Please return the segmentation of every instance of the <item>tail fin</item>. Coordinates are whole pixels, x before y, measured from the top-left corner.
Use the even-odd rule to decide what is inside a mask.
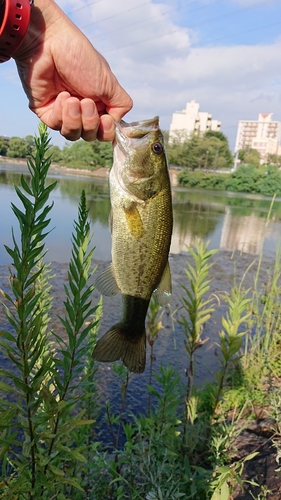
[[[121,359],[123,363],[131,372],[141,373],[145,370],[146,352],[146,334],[145,329],[140,337],[131,339],[125,333],[120,322],[109,329],[106,333],[97,343],[93,352],[93,359],[103,362],[111,362]]]

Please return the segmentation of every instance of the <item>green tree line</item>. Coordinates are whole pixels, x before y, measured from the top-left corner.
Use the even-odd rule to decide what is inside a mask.
[[[194,135],[190,137],[183,137],[179,134],[171,139],[168,138],[168,132],[164,132],[166,140],[167,157],[170,165],[175,165],[184,168],[190,168],[194,170],[198,168],[211,169],[231,168],[233,162],[232,155],[230,151],[227,138],[220,132],[209,131],[203,135]],[[88,142],[81,140],[73,143],[68,143],[61,149],[57,146],[52,146],[50,150],[53,162],[72,167],[78,167],[94,169],[104,166],[111,166],[112,162],[112,152],[113,148],[111,143],[102,143],[98,141]],[[25,158],[32,154],[35,146],[33,136],[28,135],[24,138],[12,137],[8,140],[0,136],[0,156],[12,158]]]
[[[164,132],[169,165],[188,169],[192,171],[198,170],[215,170],[230,169],[233,165],[233,157],[229,148],[228,139],[222,132],[212,131],[208,131],[202,135],[193,134],[191,137],[185,136],[180,132],[171,138],[168,132]],[[105,166],[111,167],[113,158],[113,149],[111,143],[95,141],[93,142],[86,142],[81,140],[73,143],[66,143],[62,149],[57,146],[51,146],[50,151],[53,162],[64,166],[79,168],[85,168],[93,170]],[[24,138],[12,137],[8,140],[0,136],[0,155],[3,157],[22,159],[26,158],[34,152],[35,145],[33,136],[29,135]],[[260,168],[260,157],[258,151],[248,147],[239,151],[238,158],[242,164],[251,165],[256,168]],[[267,159],[267,163],[273,166],[279,166],[281,163],[281,156],[270,154]],[[225,184],[225,179],[211,177],[212,188],[221,186]],[[188,183],[198,183],[196,176],[189,179]],[[185,179],[187,174],[185,172],[182,177]],[[180,178],[182,183],[187,183]],[[200,183],[203,182],[200,175]],[[204,183],[207,182],[205,178]]]
[[[258,151],[248,146],[244,148],[239,150],[238,154],[238,158],[242,164],[250,164],[256,167],[260,167],[260,155]],[[272,153],[268,153],[267,156],[266,161],[266,165],[270,165],[279,166],[281,165],[281,156],[277,154]]]
[[[194,134],[190,137],[186,136],[186,137],[179,133],[166,140],[166,147],[169,164],[193,170],[198,169],[218,169],[231,168],[233,163],[233,158],[229,146],[227,137],[221,132],[213,131],[208,131],[202,135]]]
[[[71,144],[67,143],[61,150],[58,146],[52,146],[49,150],[49,152],[52,156],[52,161],[59,164],[77,168],[81,168],[96,169],[105,166],[111,166],[112,162],[112,144],[110,143],[96,141],[92,142],[86,142],[81,140]],[[0,155],[3,157],[21,159],[27,158],[31,154],[33,153],[35,148],[34,137],[29,135],[24,138],[12,137],[8,140],[0,136]]]
[[[272,196],[274,195],[281,196],[281,172],[277,166],[273,165],[269,165],[266,170],[264,169],[258,168],[253,165],[248,165],[242,164],[232,173],[219,174],[210,172],[197,171],[193,172],[188,169],[184,169],[179,173],[178,178],[180,185],[187,187],[211,189],[258,194],[266,196]]]

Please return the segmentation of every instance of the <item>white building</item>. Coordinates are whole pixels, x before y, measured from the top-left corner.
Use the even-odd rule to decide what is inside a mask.
[[[203,133],[209,130],[220,131],[221,123],[217,120],[212,120],[212,115],[206,112],[199,112],[200,106],[196,101],[192,100],[186,104],[186,108],[181,111],[177,111],[173,113],[171,125],[170,124],[169,138],[170,140],[174,138],[181,138],[181,140],[184,140],[194,133]]]
[[[239,121],[235,148],[235,152],[236,152],[247,147],[255,149],[259,152],[261,163],[266,162],[268,154],[274,154],[281,155],[281,149],[280,143],[281,135],[281,122],[275,121],[272,120],[272,113],[260,113],[257,121],[249,120],[243,120]]]

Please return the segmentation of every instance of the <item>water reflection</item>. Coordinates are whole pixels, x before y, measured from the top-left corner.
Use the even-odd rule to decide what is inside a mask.
[[[110,260],[111,237],[108,227],[108,218],[110,210],[109,190],[108,183],[103,181],[93,181],[87,177],[67,176],[62,175],[59,171],[51,170],[47,180],[47,185],[57,181],[57,186],[51,194],[50,199],[54,204],[51,214],[50,232],[46,239],[46,246],[48,250],[46,261],[68,262],[70,258],[71,244],[71,239],[73,231],[73,223],[77,218],[78,206],[82,190],[85,190],[91,225],[91,231],[94,235],[94,244],[96,245],[95,258],[105,260]],[[3,170],[1,164],[0,169],[0,201],[1,213],[5,213],[5,220],[0,220],[1,239],[0,252],[0,264],[10,263],[10,259],[3,247],[3,243],[11,245],[11,229],[12,225],[18,237],[17,222],[11,208],[11,201],[20,207],[20,203],[12,185],[20,186],[20,175],[24,174],[27,185],[31,181],[26,167],[18,166],[12,169],[7,167]]]
[[[174,231],[171,252],[178,253],[185,251],[187,245],[193,245],[196,238],[210,240],[210,247],[233,251],[237,250],[252,254],[259,254],[263,247],[266,254],[274,253],[281,234],[281,199],[275,200],[269,222],[267,219],[271,204],[271,200],[253,195],[247,195],[219,192],[212,192],[204,190],[184,190],[177,188],[173,190]]]
[[[270,208],[271,200],[252,195],[243,195],[231,193],[213,192],[201,190],[188,190],[180,188],[173,188],[174,229],[171,248],[171,253],[175,254],[186,251],[186,245],[192,245],[196,238],[210,240],[210,247],[231,250],[238,250],[252,254],[259,254],[263,247],[266,254],[274,253],[281,231],[281,199],[276,200],[272,212],[271,220],[267,224],[267,215]],[[57,185],[51,196],[54,206],[52,213],[52,225],[53,231],[49,234],[47,242],[48,253],[46,259],[67,262],[70,256],[70,241],[73,230],[73,222],[77,217],[77,209],[82,189],[85,189],[91,223],[91,229],[94,234],[94,243],[96,247],[95,258],[109,261],[111,244],[108,223],[110,206],[108,182],[87,177],[78,177],[74,175],[62,175],[60,170],[51,169],[47,180],[49,184],[56,181]],[[12,185],[20,185],[20,177],[23,173],[28,183],[30,179],[26,167],[22,166],[13,167],[1,164],[0,169],[0,192],[1,214],[5,213],[5,217],[0,222],[1,235],[2,243],[9,244],[11,240],[11,226],[16,227],[17,223],[10,207],[11,202],[20,205]],[[0,264],[8,262],[6,253],[1,244],[0,253]]]

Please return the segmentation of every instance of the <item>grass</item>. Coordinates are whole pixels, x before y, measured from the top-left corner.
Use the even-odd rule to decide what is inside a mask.
[[[199,389],[194,385],[194,375],[198,361],[198,352],[204,344],[202,334],[218,304],[216,296],[210,294],[210,270],[217,253],[198,241],[189,251],[191,259],[186,265],[181,305],[177,314],[186,349],[187,382],[183,387],[178,372],[171,366],[161,366],[157,371],[154,365],[154,346],[161,334],[163,310],[152,299],[147,320],[149,362],[148,407],[141,416],[131,415],[126,401],[131,374],[120,364],[114,364],[114,373],[120,384],[120,408],[100,407],[96,384],[97,367],[91,357],[102,315],[102,301],[92,305],[93,248],[85,196],[82,192],[72,237],[72,252],[65,288],[65,314],[60,317],[65,333],[65,340],[52,328],[51,313],[53,302],[51,284],[52,268],[44,263],[45,239],[50,227],[52,205],[47,202],[54,185],[46,187],[45,183],[51,160],[48,156],[49,139],[46,128],[41,124],[34,154],[27,162],[31,177],[29,184],[22,175],[21,188],[15,188],[22,208],[11,205],[22,234],[19,242],[13,237],[13,247],[6,249],[12,260],[10,272],[10,293],[1,291],[9,328],[0,332],[0,349],[9,362],[7,369],[0,368],[0,500],[70,499],[83,500],[127,499],[156,500],[168,499],[223,500],[231,499],[235,486],[244,487],[243,472],[246,462],[254,458],[255,454],[246,455],[243,459],[233,461],[233,446],[248,408],[257,408],[266,403],[268,413],[278,421],[274,442],[277,456],[281,456],[280,435],[280,417],[281,397],[275,383],[280,377],[280,331],[280,254],[277,254],[275,266],[262,289],[259,284],[260,261],[252,287],[244,288],[245,279],[233,284],[230,294],[220,293],[219,300],[226,304],[226,312],[222,317],[217,339],[219,366],[215,380]],[[98,427],[97,420],[104,413],[107,425],[112,438],[112,449],[106,450],[97,435]],[[269,494],[261,484],[257,495],[260,500]]]

